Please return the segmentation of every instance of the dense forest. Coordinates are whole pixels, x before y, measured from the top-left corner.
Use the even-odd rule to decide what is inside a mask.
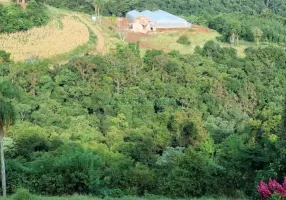
[[[238,190],[247,195],[257,196],[255,185],[262,179],[273,177],[281,180],[285,174],[285,120],[283,110],[286,80],[286,51],[279,47],[255,48],[247,49],[245,58],[238,58],[234,49],[221,47],[211,41],[202,48],[197,48],[195,55],[182,55],[175,51],[167,54],[157,50],[147,51],[144,57],[140,58],[138,45],[118,45],[116,52],[103,56],[87,56],[71,60],[68,64],[50,69],[47,63],[42,62],[22,63],[13,63],[9,58],[9,54],[2,53],[1,76],[0,90],[2,94],[16,93],[19,98],[9,97],[5,98],[14,105],[17,118],[15,125],[10,127],[5,138],[7,163],[8,192],[12,192],[19,187],[25,187],[38,194],[59,195],[76,193],[110,196],[154,194],[181,197],[208,195],[227,195],[236,196]]]
[[[133,1],[127,0],[114,1],[112,0],[80,0],[74,1],[64,0],[60,1],[54,0],[39,0],[37,1],[42,2],[56,7],[72,9],[80,11],[88,12],[92,13],[94,10],[93,5],[100,3],[102,6],[106,14],[115,14],[119,16],[123,16],[124,14],[132,9],[143,10],[147,9],[151,10],[155,10],[159,9],[166,10],[175,14],[184,15],[214,15],[222,13],[242,12],[246,14],[260,14],[264,12],[268,9],[275,14],[280,15],[286,17],[285,11],[286,9],[285,0],[188,0],[190,1],[180,0],[173,1],[171,0],[131,0]]]
[[[244,57],[238,56],[235,48],[227,48],[214,41],[207,41],[203,47],[196,47],[194,54],[183,55],[176,51],[166,52],[158,50],[148,50],[143,55],[138,44],[121,43],[112,51],[104,55],[88,55],[72,58],[65,64],[51,65],[48,60],[43,61],[36,59],[16,63],[12,60],[9,53],[0,50],[0,136],[4,132],[7,184],[7,191],[10,195],[18,188],[26,188],[38,195],[55,195],[88,194],[104,197],[120,197],[126,195],[143,195],[150,194],[174,197],[223,196],[260,198],[256,188],[260,181],[274,178],[281,183],[286,173],[286,53],[285,49],[286,37],[286,5],[284,0],[227,0],[193,0],[187,1],[175,0],[120,0],[101,3],[104,14],[122,16],[131,9],[160,9],[184,16],[218,31],[221,35],[217,40],[237,44],[234,40],[244,40],[258,44],[246,49]],[[57,7],[90,13],[95,12],[93,2],[89,0],[31,0],[25,10],[18,5],[0,6],[0,32],[24,31],[47,23],[50,17],[43,3]]]

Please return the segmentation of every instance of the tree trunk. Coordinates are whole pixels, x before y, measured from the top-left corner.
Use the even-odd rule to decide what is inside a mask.
[[[266,7],[269,8],[269,1],[271,0],[266,0]]]
[[[100,10],[100,6],[98,6],[98,12],[97,10],[98,14],[98,23],[101,24],[101,19]]]
[[[137,75],[137,66],[135,64],[134,69],[134,77],[138,76]]]
[[[6,178],[5,167],[4,150],[4,134],[3,130],[0,130],[0,149],[1,153],[0,151],[1,161],[1,171],[2,187],[3,197],[6,197]]]
[[[117,88],[116,86],[117,90],[117,94],[121,93],[120,92],[120,82],[118,78],[116,82]]]

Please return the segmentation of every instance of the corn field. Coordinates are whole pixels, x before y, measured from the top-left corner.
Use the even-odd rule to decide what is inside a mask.
[[[12,2],[9,0],[0,0],[0,4],[8,4]]]
[[[5,51],[11,53],[12,57],[15,61],[22,61],[28,58],[32,57],[45,58],[49,58],[59,54],[62,54],[70,51],[74,49],[78,46],[87,43],[89,40],[89,32],[87,27],[82,23],[71,17],[63,17],[61,25],[57,20],[53,21],[46,26],[32,29],[25,32],[20,32],[8,34],[0,34],[0,49]]]

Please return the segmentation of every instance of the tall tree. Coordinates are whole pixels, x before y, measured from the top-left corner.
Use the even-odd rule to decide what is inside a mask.
[[[260,44],[261,38],[262,40],[263,32],[258,27],[254,27],[252,31],[254,38],[255,41],[257,46],[261,45]]]
[[[6,175],[5,168],[4,149],[4,140],[5,132],[7,132],[9,125],[13,123],[15,118],[15,114],[14,109],[11,103],[6,101],[2,99],[0,99],[0,144],[1,170],[2,188],[3,196],[6,197]]]
[[[265,0],[266,7],[269,8],[269,6],[270,0]]]
[[[2,188],[3,196],[6,197],[6,175],[5,168],[4,147],[4,141],[5,133],[7,133],[9,126],[14,123],[15,119],[15,113],[14,108],[11,102],[12,99],[18,96],[17,93],[18,95],[17,89],[11,85],[11,83],[5,81],[1,83],[0,84],[0,148],[1,168],[1,172]]]
[[[103,8],[106,2],[106,0],[92,0],[92,4],[95,10],[95,13],[97,18],[97,22],[100,23],[101,23],[102,8]]]

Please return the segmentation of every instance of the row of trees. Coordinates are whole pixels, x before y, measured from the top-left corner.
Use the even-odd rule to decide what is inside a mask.
[[[211,40],[202,48],[197,47],[194,55],[182,55],[178,52],[174,51],[167,54],[162,51],[150,50],[141,59],[139,46],[133,44],[118,46],[115,52],[102,56],[87,56],[73,59],[63,66],[55,66],[52,70],[46,62],[20,63],[8,63],[10,57],[4,53],[0,54],[3,61],[0,67],[2,94],[10,98],[3,100],[14,107],[16,115],[16,124],[9,128],[4,141],[7,167],[7,191],[11,193],[20,187],[25,187],[38,194],[53,195],[60,195],[76,193],[106,196],[141,195],[148,193],[176,197],[183,197],[207,195],[228,195],[235,196],[237,191],[241,191],[248,195],[257,195],[255,186],[262,179],[283,177],[285,173],[285,128],[282,124],[284,118],[286,51],[279,47],[255,48],[247,49],[245,58],[238,58],[234,49],[221,47]],[[17,88],[21,98],[16,100],[6,92],[10,82]]]
[[[104,5],[102,8],[105,14],[114,14],[118,16],[124,16],[126,12],[127,12],[133,9],[143,10],[147,9],[151,10],[155,10],[159,9],[166,10],[173,13],[187,16],[192,15],[206,15],[211,16],[216,15],[220,13],[242,12],[246,14],[260,14],[268,10],[285,17],[285,12],[286,8],[285,5],[284,0],[267,1],[261,0],[245,0],[241,1],[233,0],[229,1],[219,0],[209,0],[201,1],[193,0],[189,1],[177,0],[173,1],[169,0],[164,1],[158,0],[140,0],[142,1],[134,0],[130,1],[126,0],[117,1],[109,0],[94,0],[72,1],[64,0],[60,1],[52,0],[38,0],[53,6],[58,7],[73,9],[80,11],[92,13],[94,9],[94,2],[96,2],[96,5],[104,3]]]
[[[256,15],[247,15],[236,13],[238,14],[222,14],[218,16],[208,20],[209,22],[209,27],[218,31],[222,35],[219,39],[224,42],[230,42],[234,34],[241,39],[248,41],[254,42],[261,41],[273,43],[286,43],[286,36],[285,38],[286,30],[285,25],[286,19],[281,17],[276,17],[278,16],[270,14]]]

